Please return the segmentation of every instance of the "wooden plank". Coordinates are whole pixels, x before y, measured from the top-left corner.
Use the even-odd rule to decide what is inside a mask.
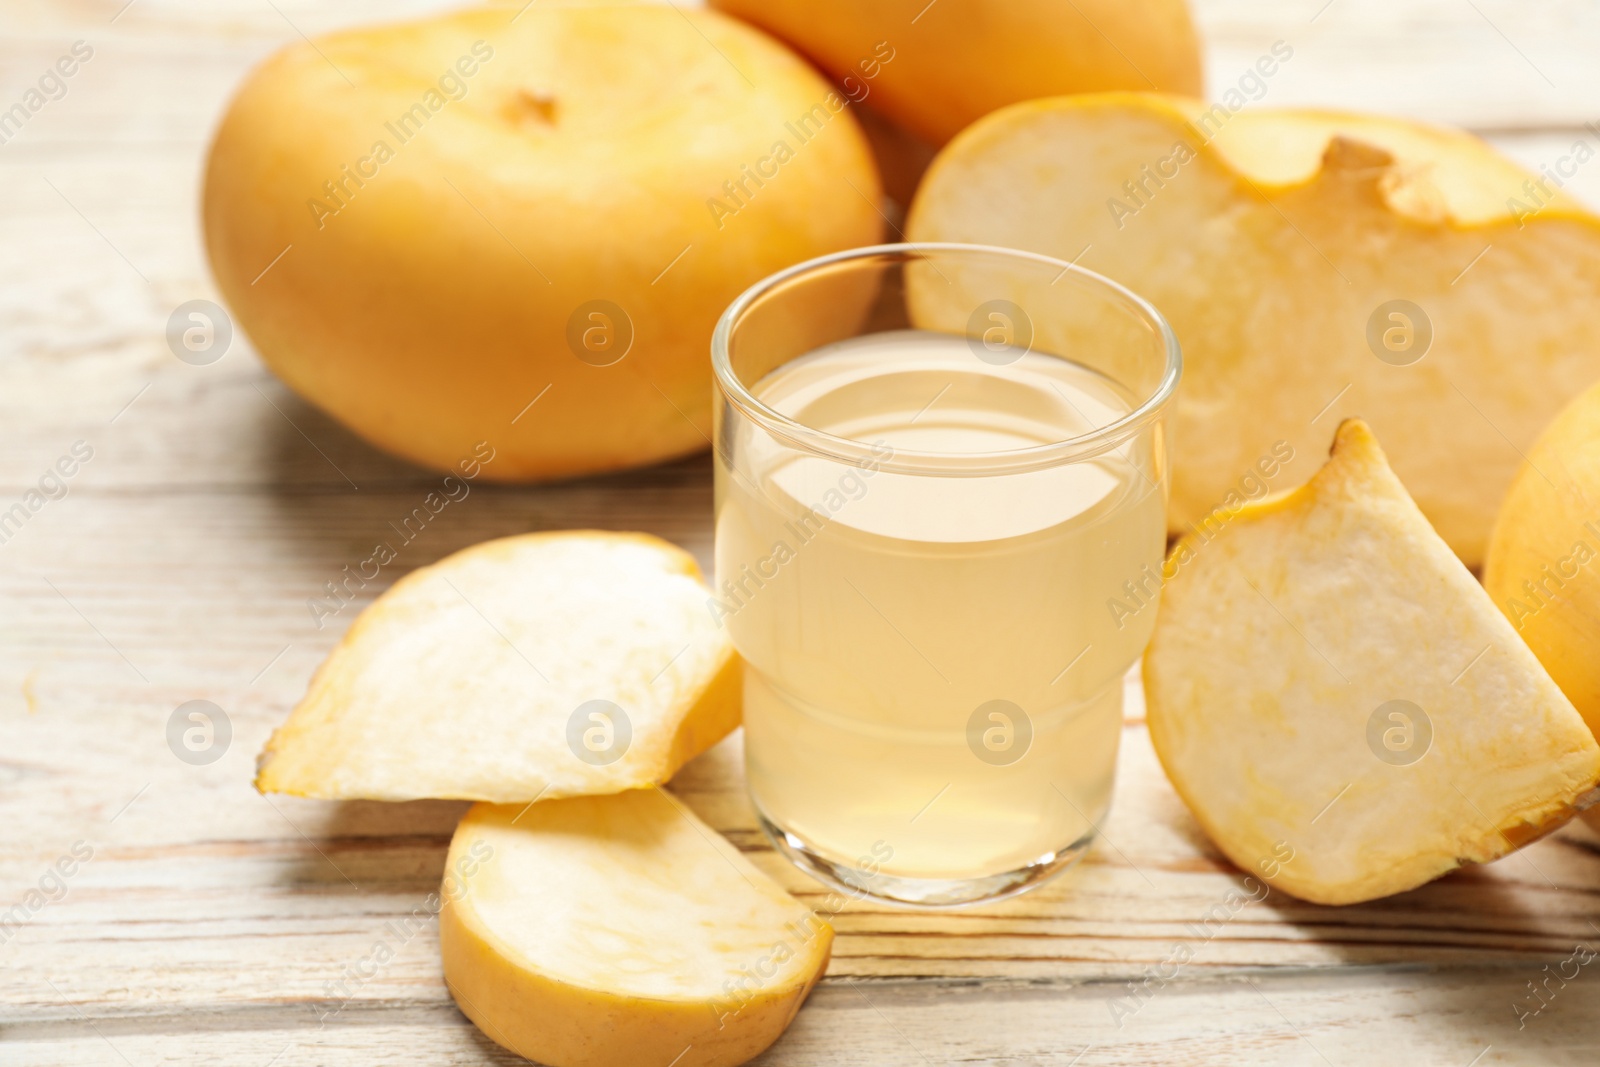
[[[1578,126],[1595,119],[1594,102],[1600,95],[1600,68],[1589,57],[1600,34],[1600,9],[1579,0],[1563,0],[1531,5],[1505,0],[1289,0],[1265,5],[1255,0],[1194,0],[1192,6],[1207,44],[1207,85],[1214,99],[1244,81],[1243,90],[1266,106],[1318,106],[1393,114],[1486,130],[1530,130]],[[1293,57],[1259,89],[1247,74],[1277,40],[1294,49]]]
[[[845,982],[819,987],[784,1038],[754,1063],[768,1067],[830,1067],[843,1063],[914,1067],[940,1063],[1051,1067],[1299,1065],[1523,1065],[1589,1067],[1600,1049],[1590,1020],[1595,997],[1576,983],[1556,992],[1538,1015],[1519,1017],[1514,1011],[1528,974],[1497,970],[1390,973],[1354,970],[1332,974],[1312,972],[1222,980],[1179,977],[1152,992],[1130,1013],[1127,990],[1116,986]],[[96,1012],[92,1005],[66,1020],[12,1024],[4,1037],[6,1063],[21,1066],[204,1063],[228,1067],[280,1067],[388,1064],[505,1064],[525,1062],[494,1046],[446,1003],[411,1003],[350,1010],[319,1028],[306,1026],[291,1005],[236,1005],[201,1013],[135,1020]]]

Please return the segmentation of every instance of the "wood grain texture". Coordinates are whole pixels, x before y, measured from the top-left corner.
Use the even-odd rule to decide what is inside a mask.
[[[438,477],[377,454],[277,384],[241,339],[219,364],[191,368],[169,355],[161,331],[178,302],[214,295],[200,253],[195,204],[205,139],[231,88],[250,64],[303,33],[442,6],[433,2],[261,3],[141,0],[50,4],[0,1],[0,104],[7,104],[76,39],[92,42],[96,55],[0,154],[0,508],[20,498],[76,440],[93,446],[94,458],[0,550],[0,914],[45,884],[49,896],[0,946],[0,1063],[487,1064],[514,1062],[455,1012],[441,982],[433,924],[407,937],[396,932],[437,884],[460,803],[329,804],[257,795],[248,787],[254,755],[358,609],[397,577],[478,540],[523,531],[587,526],[655,531],[709,561],[710,470],[705,460],[540,489],[479,486],[444,511],[357,600],[319,629],[305,602],[415,506]],[[1003,905],[932,917],[853,903],[841,913],[830,975],[766,1064],[878,1064],[1593,1063],[1600,1043],[1598,963],[1538,999],[1529,991],[1581,943],[1600,947],[1600,839],[1575,826],[1511,858],[1372,905],[1328,910],[1273,896],[1217,922],[1218,906],[1242,879],[1202,837],[1156,766],[1133,694],[1114,816],[1080,868],[1042,891]],[[1207,0],[1197,5],[1219,93],[1275,39],[1297,50],[1261,101],[1363,107],[1474,126],[1530,167],[1567,152],[1600,96],[1595,7],[1566,0],[1527,9],[1502,1]],[[821,890],[778,860],[758,834],[741,791],[736,737],[684,770],[674,791],[800,898],[821,902]],[[173,758],[164,734],[174,707],[195,698],[224,708],[234,736],[217,763],[193,767]],[[94,853],[58,889],[45,870],[80,842]],[[333,998],[329,995],[383,943],[394,958]],[[1600,162],[1577,173],[1571,188],[1600,204]],[[1194,959],[1175,971],[1168,962],[1181,944]]]

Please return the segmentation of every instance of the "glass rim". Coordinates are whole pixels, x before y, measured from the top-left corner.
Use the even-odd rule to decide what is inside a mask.
[[[855,465],[894,473],[974,476],[1030,472],[1091,458],[1117,447],[1160,416],[1174,394],[1182,372],[1182,350],[1167,320],[1150,302],[1114,280],[1074,263],[1027,251],[999,246],[948,242],[900,242],[857,247],[806,260],[765,277],[741,293],[721,315],[714,330],[711,351],[715,379],[727,401],[772,436],[797,449]],[[1061,440],[1025,448],[983,453],[959,453],[896,449],[887,458],[871,444],[820,430],[779,412],[756,397],[732,366],[730,344],[735,327],[757,300],[788,281],[838,263],[887,255],[921,259],[923,253],[979,253],[1023,260],[1073,274],[1113,304],[1121,305],[1154,330],[1164,348],[1165,368],[1157,385],[1127,414],[1101,427]]]

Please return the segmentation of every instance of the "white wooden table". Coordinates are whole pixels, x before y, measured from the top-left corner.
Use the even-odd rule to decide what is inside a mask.
[[[214,366],[180,364],[162,338],[171,309],[190,298],[215,298],[200,252],[196,191],[209,130],[246,67],[297,36],[432,6],[418,1],[4,0],[0,4],[0,107],[7,107],[78,39],[94,54],[0,153],[0,512],[17,502],[80,440],[94,457],[0,547],[0,913],[22,921],[0,930],[0,1064],[474,1064],[514,1062],[454,1010],[441,979],[433,926],[406,940],[390,925],[435,889],[460,803],[323,803],[257,796],[249,786],[254,755],[356,611],[317,630],[304,602],[425,494],[435,479],[374,452],[287,393],[241,340]],[[854,904],[841,917],[831,972],[765,1064],[1593,1064],[1600,1056],[1600,959],[1536,1002],[1528,990],[1584,943],[1600,950],[1600,839],[1574,826],[1504,862],[1372,905],[1329,910],[1274,896],[1206,926],[1203,917],[1240,886],[1240,876],[1207,844],[1162,777],[1136,713],[1128,723],[1116,814],[1081,868],[1045,890],[1007,905],[931,917]],[[1277,39],[1295,48],[1262,102],[1378,109],[1471,126],[1531,167],[1566,154],[1600,110],[1600,8],[1591,0],[1202,0],[1214,92],[1229,86]],[[591,526],[656,531],[708,560],[710,476],[702,460],[549,489],[473,487],[388,569],[396,575],[482,539],[533,529]],[[740,795],[735,740],[686,769],[673,788],[802,898],[821,892],[766,848]],[[233,736],[219,760],[199,767],[176,759],[165,735],[174,708],[197,698],[224,708]],[[354,970],[371,971],[331,1016],[326,989]],[[1570,188],[1600,204],[1600,161],[1578,172]],[[1165,966],[1179,943],[1194,953],[1186,967]],[[1127,984],[1157,970],[1135,1000]],[[366,967],[381,942],[394,959]]]

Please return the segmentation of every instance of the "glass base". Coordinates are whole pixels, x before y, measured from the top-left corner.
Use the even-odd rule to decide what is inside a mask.
[[[757,814],[762,829],[775,848],[794,865],[822,883],[849,896],[880,901],[911,908],[937,910],[998,901],[1032,890],[1065,871],[1085,853],[1096,837],[1093,829],[1063,849],[1048,853],[1014,870],[970,879],[907,878],[868,871],[828,859],[803,839],[775,824],[758,808]]]

